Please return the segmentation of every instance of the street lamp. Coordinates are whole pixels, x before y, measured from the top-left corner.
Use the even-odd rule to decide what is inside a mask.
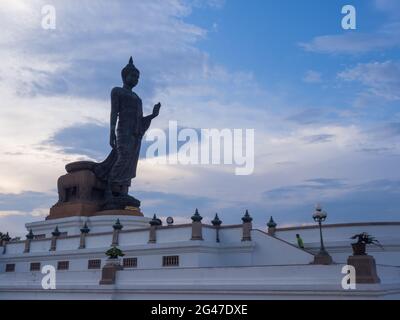
[[[322,222],[326,221],[327,216],[327,212],[323,211],[321,205],[318,204],[316,207],[315,212],[313,215],[313,220],[319,224],[320,236],[320,249],[319,253],[315,256],[314,261],[315,264],[319,264],[326,265],[332,264],[332,259],[328,252],[326,251],[323,240],[322,229]]]

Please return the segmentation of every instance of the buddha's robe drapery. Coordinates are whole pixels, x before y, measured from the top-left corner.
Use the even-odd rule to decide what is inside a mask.
[[[118,122],[116,130],[116,146],[105,160],[95,166],[94,171],[98,178],[113,185],[127,186],[131,186],[131,179],[136,178],[136,171],[139,158],[141,143],[143,136],[150,126],[151,122],[151,116],[143,117],[142,100],[135,93],[123,88],[115,87],[111,93],[111,112],[118,115]]]

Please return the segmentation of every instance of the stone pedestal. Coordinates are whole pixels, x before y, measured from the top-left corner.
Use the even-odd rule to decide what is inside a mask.
[[[118,229],[114,229],[113,233],[111,246],[118,246],[119,244],[119,236],[120,230]]]
[[[31,242],[33,240],[29,239],[27,239],[25,240],[24,253],[28,253],[30,252],[30,248]]]
[[[275,236],[276,232],[276,228],[274,227],[268,227],[268,235],[273,236]]]
[[[156,230],[157,226],[153,225],[150,226],[149,234],[149,238],[148,243],[156,243]]]
[[[53,236],[51,239],[51,243],[49,252],[50,251],[56,251],[57,243],[57,238],[59,237]]]
[[[243,218],[242,216],[243,225],[242,223],[242,241],[251,241],[252,222],[253,220],[248,211],[247,209]]]
[[[192,231],[191,240],[196,240],[194,241],[200,240],[202,241],[203,240],[202,231],[202,226],[203,228],[202,222],[201,222],[203,218],[199,213],[198,209],[196,209],[195,212],[195,214],[191,217],[192,221]]]
[[[269,222],[267,224],[268,230],[268,234],[271,236],[275,236],[277,224],[274,220],[272,216],[271,215]]]
[[[82,232],[80,236],[80,244],[78,249],[85,249],[86,247],[86,233],[84,233]]]
[[[251,241],[251,236],[252,224],[251,222],[249,223],[245,223],[243,224],[242,235],[242,241]]]
[[[54,219],[67,217],[76,215],[81,216],[93,214],[101,209],[101,202],[104,197],[104,193],[106,187],[105,183],[99,180],[92,171],[96,163],[87,161],[82,161],[69,164],[66,167],[67,174],[60,177],[57,184],[58,188],[59,200],[50,210],[50,215],[46,219]]]
[[[118,271],[123,269],[121,265],[120,259],[108,259],[105,266],[103,267],[102,272],[102,277],[99,283],[101,285],[110,285],[115,284],[116,274]]]
[[[333,262],[332,257],[327,253],[318,253],[318,254],[314,256],[314,264],[319,265],[331,265]]]
[[[191,240],[203,240],[202,231],[202,222],[200,221],[194,221],[192,224],[192,235]]]
[[[98,179],[93,171],[96,163],[88,161],[69,163],[66,167],[67,173],[58,179],[58,189],[59,199],[57,203],[50,209],[50,213],[46,220],[64,218],[74,216],[80,216],[115,215],[122,215],[143,216],[139,208],[141,202],[136,200],[132,197],[127,195],[126,199],[122,197],[116,197],[113,201],[121,201],[117,209],[106,210],[108,208],[105,204],[105,197],[106,183]],[[134,207],[132,204],[136,204]],[[127,205],[122,204],[127,203]]]
[[[348,258],[347,264],[353,266],[356,271],[356,284],[369,284],[380,283],[380,280],[377,274],[376,264],[375,260],[372,256],[366,255],[353,255]]]
[[[149,222],[150,226],[149,235],[149,239],[148,243],[151,244],[156,243],[157,239],[156,238],[157,227],[162,226],[162,222],[161,220],[157,218],[156,214],[154,214],[153,219]]]

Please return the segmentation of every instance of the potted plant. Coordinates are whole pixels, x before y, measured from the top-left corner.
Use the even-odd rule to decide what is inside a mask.
[[[366,245],[375,245],[381,248],[383,248],[379,241],[374,238],[367,233],[363,233],[354,235],[354,236],[350,238],[354,240],[357,239],[357,243],[352,243],[353,253],[353,255],[366,255]]]
[[[113,246],[113,247],[106,251],[106,253],[105,253],[108,257],[108,262],[111,264],[115,264],[120,265],[120,261],[119,257],[123,257],[125,254],[120,249],[115,246]]]
[[[6,234],[3,234],[1,231],[0,234],[0,246],[6,245],[4,244],[8,242],[11,240],[11,236],[10,238],[8,231]]]

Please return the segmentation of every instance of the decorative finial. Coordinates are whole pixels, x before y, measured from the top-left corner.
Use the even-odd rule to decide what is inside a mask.
[[[26,237],[28,240],[32,240],[34,237],[34,235],[32,230],[31,228],[29,232],[26,236]]]
[[[121,224],[119,219],[118,218],[116,222],[113,226],[113,229],[116,230],[121,230],[123,227],[123,225]]]
[[[129,64],[132,65],[133,65],[133,60],[132,55],[129,60]]]
[[[84,228],[80,229],[81,233],[85,233],[86,234],[90,232],[90,229],[88,227],[86,222],[85,222],[83,227]]]
[[[203,218],[199,213],[198,209],[196,207],[195,213],[191,218],[193,222],[201,222]]]
[[[219,227],[222,223],[222,222],[219,218],[218,214],[216,213],[215,217],[212,221],[213,226]]]
[[[244,223],[248,223],[252,222],[253,219],[250,215],[247,209],[244,216],[242,219],[242,220]]]
[[[9,237],[9,232],[8,232],[4,235],[3,236],[3,240],[7,242],[9,242],[11,239],[10,235]]]
[[[153,219],[148,223],[152,226],[160,226],[162,225],[162,221],[161,220],[157,218],[156,214],[154,214]]]
[[[58,226],[56,226],[54,231],[52,233],[53,236],[56,237],[60,236],[61,233],[60,232],[58,228]]]
[[[277,225],[274,220],[272,216],[271,217],[268,223],[267,224],[268,228],[276,228]]]

